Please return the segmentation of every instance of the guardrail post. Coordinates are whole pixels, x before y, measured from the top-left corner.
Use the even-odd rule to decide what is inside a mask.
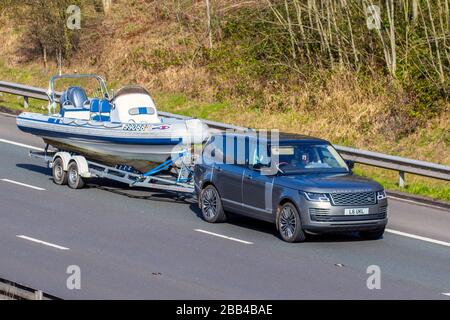
[[[399,185],[401,188],[405,187],[405,172],[403,171],[399,171]]]
[[[29,105],[28,99],[30,99],[26,96],[22,97],[24,98],[24,108],[27,109],[28,109]]]
[[[34,299],[37,300],[43,300],[43,292],[40,290],[36,290],[35,293]]]

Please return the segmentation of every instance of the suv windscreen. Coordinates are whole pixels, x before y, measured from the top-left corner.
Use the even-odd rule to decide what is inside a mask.
[[[312,173],[316,172],[345,173],[350,171],[346,163],[338,153],[331,145],[325,144],[293,144],[271,146],[271,157],[275,164],[279,169],[282,174]]]

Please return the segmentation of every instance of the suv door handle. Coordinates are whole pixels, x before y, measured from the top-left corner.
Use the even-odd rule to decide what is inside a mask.
[[[219,172],[222,172],[224,170],[220,167],[218,167],[215,169]]]
[[[250,180],[253,180],[253,176],[250,174],[248,174],[244,176],[246,177],[246,178]]]

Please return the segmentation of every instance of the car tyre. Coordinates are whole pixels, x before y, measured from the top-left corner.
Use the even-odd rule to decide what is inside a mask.
[[[54,161],[52,167],[52,174],[54,183],[58,185],[66,185],[68,180],[68,175],[66,171],[64,171],[63,167],[63,163],[62,159],[58,157]]]
[[[304,242],[306,239],[306,235],[302,227],[300,216],[296,207],[292,203],[288,202],[280,206],[279,205],[277,216],[277,227],[282,240],[293,243],[296,242]]]
[[[84,179],[80,176],[77,163],[72,161],[69,165],[67,173],[68,177],[68,181],[67,181],[70,188],[75,189],[82,189],[85,185]]]
[[[385,228],[383,228],[378,230],[364,231],[359,232],[360,237],[367,240],[376,240],[382,238],[383,235],[385,231]]]
[[[201,191],[199,199],[199,203],[202,214],[204,220],[211,223],[218,223],[226,221],[227,218],[223,208],[222,202],[219,194],[216,188],[212,185],[208,185]]]

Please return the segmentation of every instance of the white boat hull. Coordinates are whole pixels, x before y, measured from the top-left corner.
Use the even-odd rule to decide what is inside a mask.
[[[47,116],[31,113],[22,113],[17,119],[17,124],[20,130],[43,138],[45,142],[60,150],[68,151],[80,154],[89,159],[110,165],[129,165],[142,172],[148,171],[156,165],[176,156],[192,144],[204,142],[209,135],[207,126],[197,122],[185,123],[185,121],[176,121],[168,123],[150,124],[124,124],[104,123],[63,118],[58,116]]]

